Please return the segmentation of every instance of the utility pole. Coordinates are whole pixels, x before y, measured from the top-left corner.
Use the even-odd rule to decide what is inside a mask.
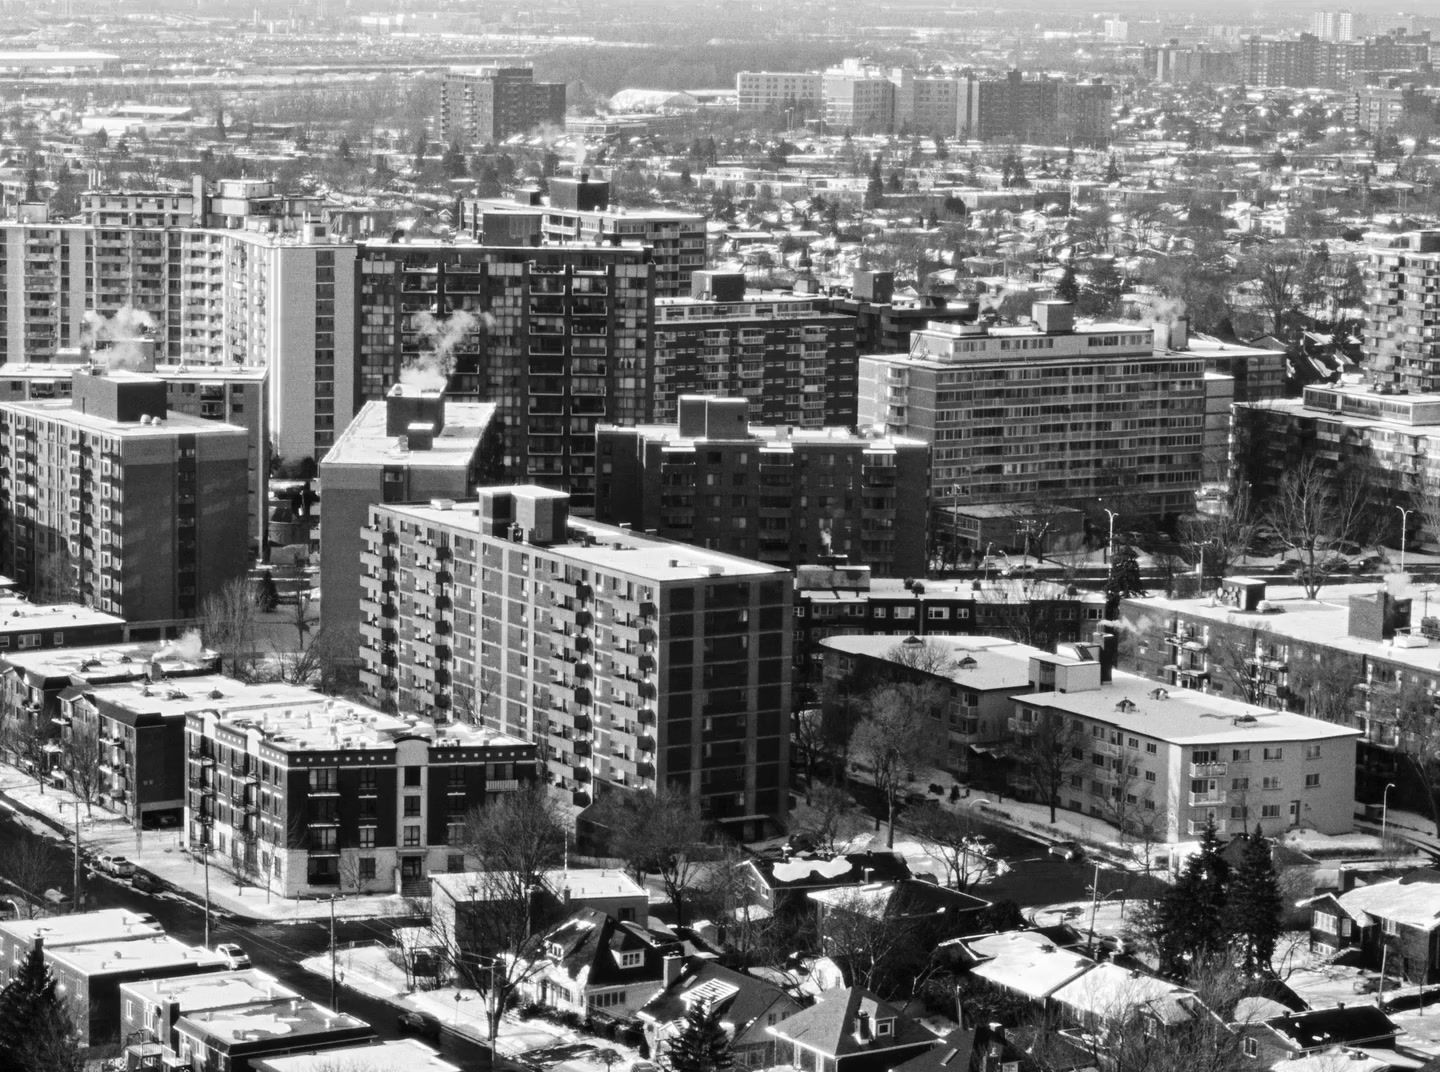
[[[73,867],[73,889],[74,899],[73,910],[80,911],[83,907],[83,896],[81,886],[81,862],[79,800],[78,795],[74,800],[74,838]]]
[[[330,963],[331,970],[330,977],[330,1009],[336,1009],[336,954],[335,927],[336,895],[332,894],[330,901]]]
[[[210,885],[209,878],[209,835],[207,826],[201,845],[204,875],[204,945],[207,951],[210,947],[211,937]]]

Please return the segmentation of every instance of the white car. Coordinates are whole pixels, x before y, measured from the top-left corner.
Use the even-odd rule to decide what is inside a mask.
[[[215,947],[214,952],[225,959],[226,969],[233,970],[251,967],[251,959],[240,945],[233,943],[221,943]]]
[[[102,854],[95,858],[95,869],[116,877],[125,878],[132,878],[135,872],[135,865],[124,856],[109,854]]]

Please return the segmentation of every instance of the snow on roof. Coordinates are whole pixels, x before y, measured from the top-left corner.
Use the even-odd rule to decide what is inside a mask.
[[[775,864],[772,875],[776,881],[788,883],[800,881],[812,876],[823,878],[836,878],[847,874],[854,866],[846,856],[837,856],[828,860],[797,858]]]
[[[989,958],[973,969],[972,974],[1004,988],[1037,999],[1050,997],[1056,991],[1083,974],[1092,966],[1092,962],[1080,955],[1059,949],[1044,936],[1033,932],[1003,932],[965,941],[965,945],[976,955]]]
[[[1054,992],[1052,998],[1082,1014],[1107,1019],[1125,1020],[1138,1006],[1153,1004],[1159,1011],[1176,998],[1190,995],[1190,991],[1141,972],[1129,970],[1108,962],[1099,964]]]
[[[1353,916],[1367,915],[1375,919],[1388,920],[1427,931],[1440,927],[1440,871],[1420,869],[1394,880],[1357,887],[1335,898],[1344,910]]]

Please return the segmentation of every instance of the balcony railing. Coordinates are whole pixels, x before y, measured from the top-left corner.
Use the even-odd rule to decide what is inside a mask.
[[[1190,776],[1198,778],[1207,777],[1224,777],[1227,771],[1227,764],[1223,762],[1210,762],[1206,763],[1191,763],[1190,768]]]

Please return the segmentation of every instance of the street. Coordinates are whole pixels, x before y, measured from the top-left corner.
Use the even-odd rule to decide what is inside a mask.
[[[331,1003],[330,981],[299,968],[301,959],[329,950],[329,926],[318,922],[272,923],[222,918],[212,913],[210,943],[235,942],[248,952],[255,967],[264,970],[308,998],[328,1007]],[[128,884],[91,871],[83,879],[87,909],[122,907],[152,914],[171,936],[191,945],[204,945],[204,914],[201,908],[174,893],[151,895],[138,892]],[[397,1010],[387,1003],[341,987],[336,991],[336,1007],[368,1022],[382,1040],[402,1037],[396,1029]],[[69,847],[34,835],[7,815],[0,815],[0,846],[15,846],[27,841],[40,841],[54,855],[54,879],[50,884],[68,888],[73,865]],[[435,1045],[445,1057],[468,1072],[487,1072],[491,1067],[487,1048],[446,1031]],[[338,920],[335,930],[336,943],[389,941],[391,928],[401,923],[413,924],[414,920]],[[5,850],[0,853],[0,877],[10,882],[9,864],[14,854]],[[523,1066],[501,1059],[500,1069],[518,1072]]]

